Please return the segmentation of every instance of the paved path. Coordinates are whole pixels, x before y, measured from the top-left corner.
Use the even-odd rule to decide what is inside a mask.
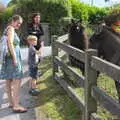
[[[7,96],[5,90],[5,82],[4,80],[0,80],[0,120],[37,120],[36,116],[36,112],[35,111],[32,97],[28,94],[28,79],[29,81],[28,72],[28,67],[26,63],[27,53],[27,48],[23,48],[25,49],[22,49],[22,55],[23,55],[22,57],[25,63],[24,70],[25,70],[24,79],[22,80],[21,93],[20,100],[21,104],[27,108],[28,108],[28,112],[20,114],[13,113],[11,109],[12,108],[8,108]],[[44,50],[44,57],[47,56],[49,56],[51,53],[51,48],[49,47],[45,47]],[[42,118],[41,120],[43,120]]]

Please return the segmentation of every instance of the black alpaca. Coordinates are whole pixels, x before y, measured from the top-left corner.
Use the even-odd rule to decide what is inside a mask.
[[[111,27],[103,26],[99,33],[95,33],[91,36],[90,40],[87,39],[86,34],[84,30],[84,27],[78,22],[72,21],[72,23],[70,27],[69,34],[70,45],[74,46],[75,47],[82,50],[88,49],[88,45],[89,43],[89,48],[96,49],[97,49],[98,53],[98,56],[102,58],[115,64],[120,66],[120,57],[119,57],[116,59],[114,59],[115,54],[119,52],[117,51],[120,51],[120,34],[112,30]],[[80,61],[71,56],[70,55],[70,60],[71,64],[80,68],[83,74],[84,74],[84,63],[83,63]],[[115,83],[119,99],[120,102],[120,81],[115,81]],[[99,76],[99,73],[98,74]]]
[[[69,41],[70,45],[76,48],[83,50],[88,49],[88,42],[89,44],[87,37],[86,32],[85,34],[85,29],[84,28],[80,22],[81,21],[76,21],[72,20],[72,22],[70,26],[69,33]],[[84,74],[84,63],[78,60],[71,56],[69,57],[71,65],[75,66],[80,68],[83,74]]]
[[[97,49],[98,53],[98,56],[101,57],[106,60],[120,66],[120,54],[119,56],[120,50],[120,34],[112,30],[111,27],[106,26],[105,25],[99,34],[94,33],[92,37],[90,39],[90,47],[94,49]],[[119,81],[115,81],[115,83],[119,99],[119,103],[120,101],[120,79]],[[116,57],[117,54],[117,59]]]

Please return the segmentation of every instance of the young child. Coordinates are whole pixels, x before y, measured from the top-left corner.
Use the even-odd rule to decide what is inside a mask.
[[[37,53],[40,52],[36,50],[34,46],[37,44],[37,37],[33,35],[29,35],[27,38],[27,39],[29,46],[28,62],[29,68],[29,72],[31,79],[29,82],[29,88],[30,86],[29,94],[33,95],[37,95],[41,92],[36,88],[37,77],[38,71],[38,67],[39,59]]]

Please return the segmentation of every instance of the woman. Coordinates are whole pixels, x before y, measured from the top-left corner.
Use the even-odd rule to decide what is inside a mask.
[[[21,79],[23,75],[23,68],[21,59],[20,44],[20,40],[16,32],[14,31],[20,27],[23,21],[21,16],[17,15],[14,15],[9,22],[7,27],[4,32],[5,33],[7,37],[7,41],[8,51],[5,55],[4,58],[4,62],[2,64],[1,74],[3,79],[6,79],[6,86],[8,97],[9,102],[9,106],[12,107],[13,111],[13,112],[17,112],[22,113],[27,111],[26,109],[19,104],[19,94],[21,82]]]
[[[36,36],[38,40],[37,41],[37,45],[35,47],[36,50],[40,50],[41,55],[41,57],[43,53],[43,49],[44,43],[43,38],[44,32],[42,27],[40,23],[40,13],[33,13],[32,18],[32,22],[28,24],[28,29],[27,27],[28,31],[28,35],[35,35]]]

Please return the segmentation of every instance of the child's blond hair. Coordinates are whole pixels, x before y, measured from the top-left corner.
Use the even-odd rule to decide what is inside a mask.
[[[32,41],[31,40],[37,41],[37,37],[33,35],[29,35],[27,38],[28,41]]]

